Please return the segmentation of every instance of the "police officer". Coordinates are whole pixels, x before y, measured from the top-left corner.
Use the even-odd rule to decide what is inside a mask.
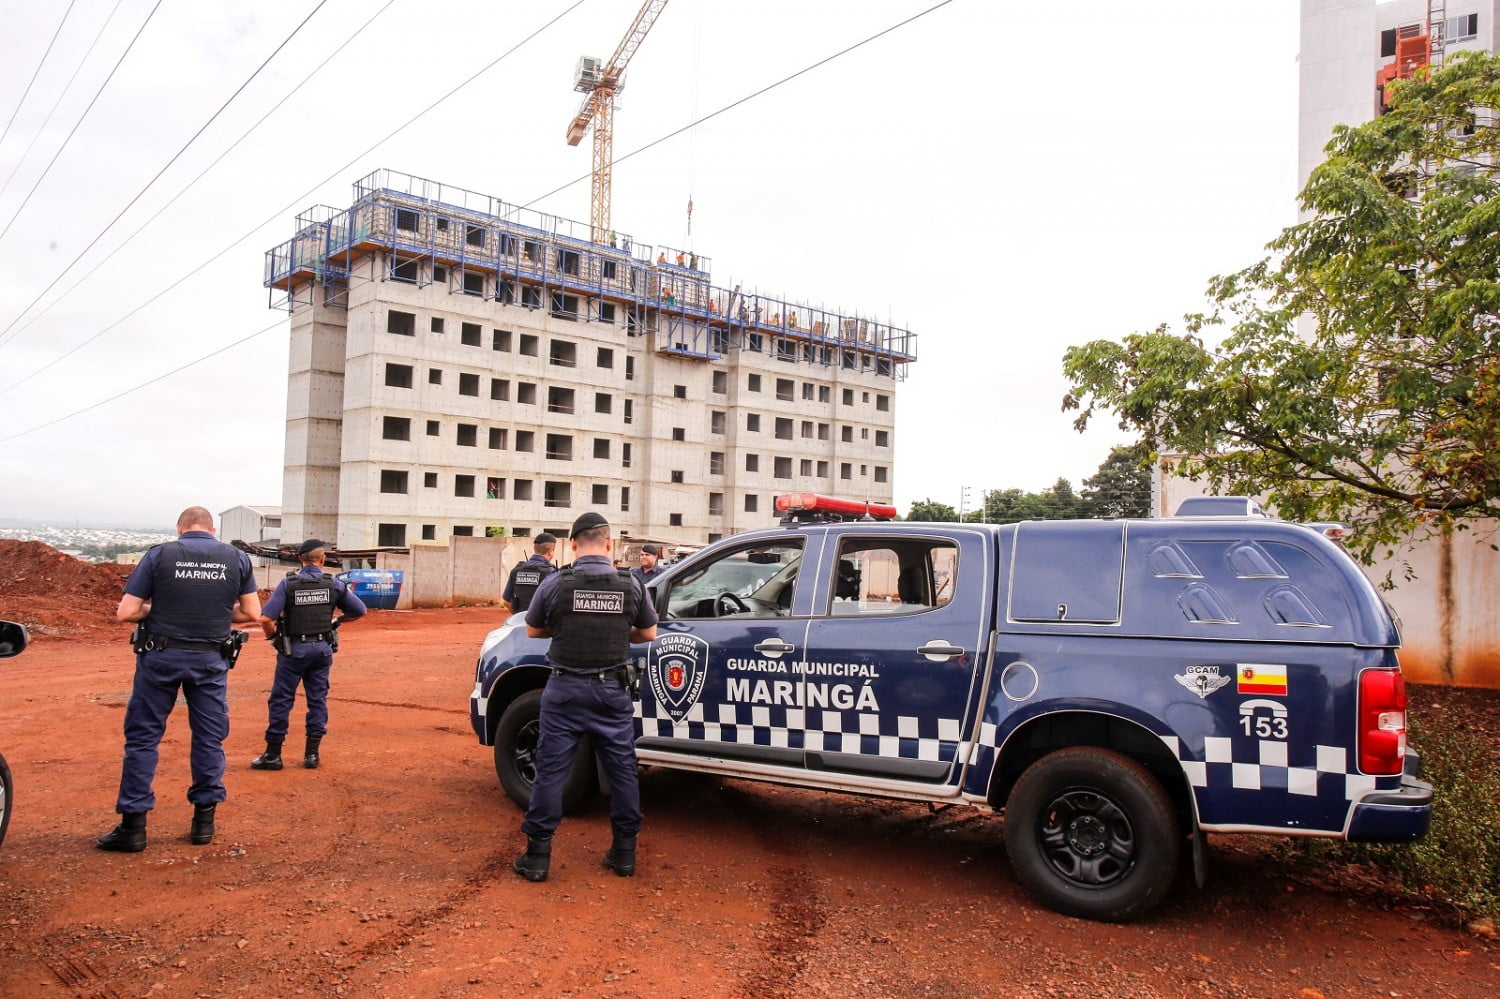
[[[528,609],[537,589],[546,577],[557,570],[553,562],[557,539],[551,533],[543,532],[535,536],[533,543],[533,555],[527,560],[516,565],[510,573],[501,598],[513,613],[523,613]]]
[[[306,703],[304,768],[316,769],[320,762],[320,743],[326,732],[329,678],[336,638],[335,631],[343,621],[359,618],[367,612],[364,604],[344,583],[325,573],[326,544],[317,538],[303,542],[297,551],[301,567],[281,581],[268,600],[259,621],[267,640],[276,643],[277,657],[274,678],[268,701],[269,719],[264,753],[251,761],[252,769],[278,771],[283,768],[281,753],[299,682],[303,687]],[[342,613],[335,621],[334,609]]]
[[[178,540],[150,548],[130,576],[116,613],[119,622],[143,622],[144,636],[138,639],[134,685],[124,718],[125,747],[117,806],[121,823],[96,841],[101,850],[138,853],[147,846],[146,815],[155,805],[153,786],[161,738],[180,691],[186,701],[191,735],[191,783],[186,796],[195,807],[189,837],[192,844],[204,845],[213,841],[216,804],[226,798],[222,777],[225,766],[223,743],[228,733],[227,674],[239,646],[231,642],[232,623],[252,623],[261,612],[257,586],[247,555],[215,539],[212,514],[196,505],[183,511],[177,522]]]
[[[655,543],[643,545],[639,557],[640,565],[632,570],[632,574],[644,584],[656,578],[666,570],[658,565],[661,554],[661,547]]]
[[[602,862],[621,877],[633,876],[636,866],[636,838],[642,821],[634,744],[633,702],[625,671],[631,642],[648,642],[656,637],[657,616],[641,583],[625,570],[616,570],[611,562],[612,541],[607,520],[591,511],[577,518],[569,534],[575,561],[544,580],[526,614],[527,636],[552,639],[548,652],[551,675],[543,691],[534,785],[522,829],[528,840],[527,850],[515,859],[512,869],[530,881],[543,881],[548,876],[553,833],[561,821],[563,785],[583,734],[593,735],[596,752],[609,780],[613,842]]]

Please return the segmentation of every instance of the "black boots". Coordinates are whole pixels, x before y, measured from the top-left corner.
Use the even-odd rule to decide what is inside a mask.
[[[320,763],[319,752],[321,737],[313,737],[309,736],[306,741],[305,753],[304,757],[303,766],[307,769],[317,769]]]
[[[610,849],[603,855],[603,866],[612,869],[619,877],[632,877],[636,869],[636,837],[615,834]]]
[[[96,844],[99,849],[117,852],[142,852],[147,844],[146,821],[146,813],[122,813],[120,823],[110,832],[97,838]]]
[[[257,770],[278,771],[283,768],[283,762],[281,756],[282,743],[268,741],[264,753],[251,761],[251,767]]]
[[[532,882],[540,882],[546,880],[549,871],[552,842],[552,836],[544,837],[528,837],[527,850],[516,858],[513,864],[513,871]]]
[[[195,845],[205,845],[211,843],[214,836],[214,823],[216,804],[195,805],[190,834],[190,842]]]

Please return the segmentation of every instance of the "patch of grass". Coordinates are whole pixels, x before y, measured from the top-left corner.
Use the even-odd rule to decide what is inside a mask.
[[[1291,854],[1325,863],[1370,864],[1384,874],[1389,887],[1406,897],[1447,905],[1469,915],[1500,915],[1500,768],[1495,768],[1489,735],[1442,717],[1427,721],[1409,716],[1412,744],[1422,753],[1422,778],[1433,785],[1435,798],[1431,827],[1426,838],[1410,844],[1355,844],[1321,840],[1297,840]]]

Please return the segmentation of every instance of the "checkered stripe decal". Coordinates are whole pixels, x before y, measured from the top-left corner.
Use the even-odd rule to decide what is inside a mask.
[[[1355,801],[1377,788],[1377,778],[1352,772],[1346,747],[1316,745],[1315,766],[1289,766],[1287,742],[1279,740],[1257,740],[1253,747],[1244,740],[1210,736],[1204,738],[1204,756],[1202,760],[1185,759],[1179,738],[1172,736],[1161,736],[1181,765],[1191,785],[1196,788],[1225,787],[1240,790],[1284,789],[1287,793],[1311,797],[1338,793],[1344,800]],[[1249,753],[1253,758],[1235,760],[1234,753],[1237,745],[1242,754]]]
[[[713,706],[710,717],[703,703],[694,704],[682,721],[674,722],[655,701],[635,704],[635,717],[640,720],[644,736],[806,749],[928,761],[954,760],[961,729],[960,719],[937,719],[826,709],[728,703]]]

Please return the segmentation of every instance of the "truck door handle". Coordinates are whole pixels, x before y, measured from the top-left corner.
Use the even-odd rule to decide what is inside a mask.
[[[795,645],[784,642],[779,639],[768,639],[753,646],[754,650],[769,655],[778,655],[795,651]]]
[[[938,640],[917,648],[917,653],[935,661],[950,659],[965,654],[965,649],[953,646],[942,640]]]

